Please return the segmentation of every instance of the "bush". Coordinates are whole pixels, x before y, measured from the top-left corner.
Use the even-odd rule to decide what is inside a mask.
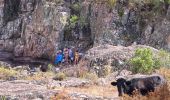
[[[73,14],[70,18],[70,28],[74,28],[76,23],[78,22],[79,18],[78,16],[74,15]]]
[[[151,50],[147,48],[143,48],[145,49],[138,49],[135,51],[135,55],[131,60],[130,58],[130,63],[132,66],[131,70],[132,70],[133,73],[151,73],[156,67],[157,69],[159,65],[156,64],[158,64],[158,60],[154,60],[153,55]]]
[[[78,20],[79,19],[78,16],[74,15],[72,15],[70,19],[70,23],[76,23]]]
[[[58,72],[60,73],[55,74],[57,75],[52,79],[61,81],[65,79],[66,79],[66,75],[62,72]]]

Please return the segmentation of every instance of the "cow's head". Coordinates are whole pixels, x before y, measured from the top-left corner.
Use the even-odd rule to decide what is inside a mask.
[[[151,77],[154,83],[154,87],[158,86],[159,85],[163,84],[163,81],[160,76],[154,76],[152,77]]]
[[[118,78],[116,82],[111,82],[111,85],[116,86],[117,86],[118,92],[119,92],[119,96],[122,96],[124,94],[122,93],[128,94],[128,93],[130,86],[128,86],[132,83],[129,81],[127,81],[123,78],[119,78],[119,80]]]

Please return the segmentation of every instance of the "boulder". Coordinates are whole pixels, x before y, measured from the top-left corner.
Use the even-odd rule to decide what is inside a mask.
[[[134,45],[126,47],[122,46],[103,45],[102,45],[95,47],[89,50],[85,55],[84,60],[87,60],[87,65],[91,71],[95,72],[99,77],[107,75],[107,73],[111,72],[125,69],[129,69],[129,67],[126,63],[126,61],[127,61],[134,56],[135,50],[138,48],[150,48],[153,52],[155,55],[158,51],[158,50],[154,48],[148,46],[142,45]]]

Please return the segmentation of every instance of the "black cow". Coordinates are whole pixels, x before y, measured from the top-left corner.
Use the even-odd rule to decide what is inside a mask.
[[[130,80],[127,81],[126,79],[122,78],[117,79],[117,82],[111,82],[111,85],[116,86],[117,86],[119,94],[119,96],[122,96],[124,92],[124,94],[132,95],[134,90],[136,89],[137,90],[141,93],[139,94],[146,95],[149,93],[147,92],[154,92],[155,88],[156,87],[164,83],[162,82],[164,81],[162,77],[158,76],[149,76],[151,77],[139,78],[134,78]]]

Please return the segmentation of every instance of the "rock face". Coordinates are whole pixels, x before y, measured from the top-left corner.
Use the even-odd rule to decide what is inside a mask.
[[[37,57],[45,58],[49,58],[53,55],[55,51],[58,46],[58,44],[61,40],[61,38],[60,34],[63,30],[66,23],[66,20],[69,14],[69,9],[61,4],[56,5],[58,4],[51,2],[50,2],[43,0],[16,0],[12,1],[8,0],[5,0],[1,2],[1,10],[0,8],[1,15],[0,32],[0,36],[1,44],[4,50],[8,51],[13,52],[15,57],[22,57],[22,56],[26,57],[39,58]]]
[[[139,44],[146,44],[158,48],[164,48],[169,50],[170,46],[169,40],[170,30],[170,8],[169,4],[165,3],[160,3],[159,7],[161,11],[155,12],[155,4],[141,3],[139,6],[134,3],[129,3],[128,0],[117,0],[116,4],[111,4],[103,0],[99,1],[89,0],[58,0],[60,1],[52,0],[0,0],[0,49],[10,52],[14,55],[10,58],[20,57],[41,58],[49,59],[53,59],[55,54],[58,49],[65,47],[71,47],[69,46],[79,47],[81,51],[85,51],[91,47],[102,44],[121,45],[127,46],[136,41]]]
[[[117,0],[114,7],[109,7],[109,6],[108,2],[103,1],[96,3],[95,1],[90,5],[88,6],[91,8],[91,12],[90,16],[91,20],[91,24],[92,34],[94,34],[94,40],[95,44],[102,44],[123,45],[127,46],[133,43],[133,42],[137,42],[137,44],[145,44],[158,48],[169,48],[168,46],[169,44],[167,40],[169,35],[170,35],[170,28],[169,23],[170,21],[168,15],[169,17],[169,5],[165,3],[165,4],[159,3],[160,8],[156,8],[162,11],[161,12],[157,11],[155,11],[156,9],[154,4],[147,4],[142,3],[137,6],[132,4],[127,1],[129,0]]]

